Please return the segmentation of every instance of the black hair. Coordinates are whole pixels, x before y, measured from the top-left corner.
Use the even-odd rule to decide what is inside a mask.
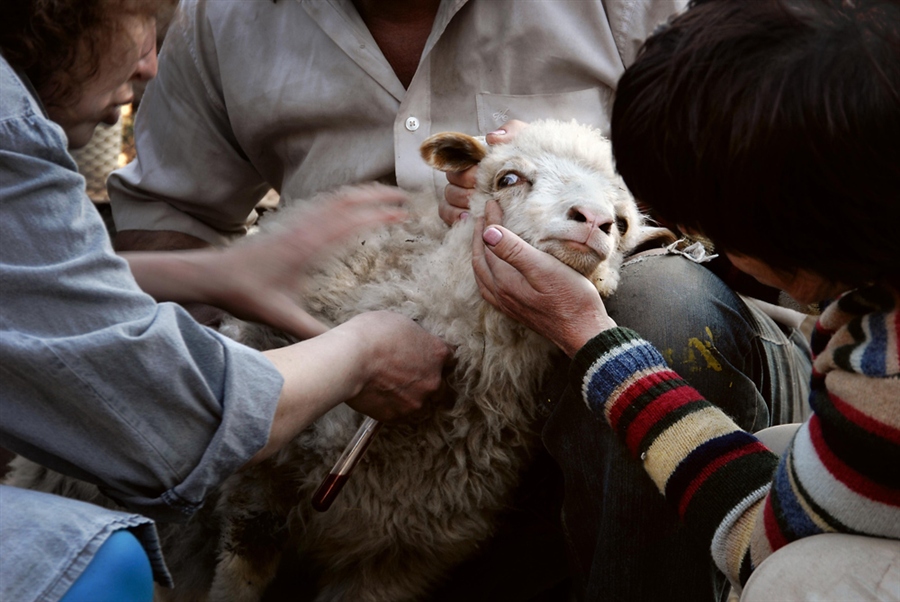
[[[900,0],[707,0],[693,5],[648,39],[638,57],[619,82],[612,117],[611,136],[617,167],[633,194],[663,220],[703,233],[721,250],[754,257],[779,270],[807,269],[835,282],[852,285],[881,280],[900,281]]]

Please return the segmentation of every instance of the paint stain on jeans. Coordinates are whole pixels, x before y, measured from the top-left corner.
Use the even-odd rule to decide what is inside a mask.
[[[687,341],[687,345],[682,351],[682,360],[681,364],[687,369],[693,372],[698,372],[705,369],[710,369],[720,373],[723,369],[721,364],[712,353],[714,342],[714,338],[710,327],[705,327],[706,338],[692,337]],[[672,366],[674,357],[674,350],[668,349],[663,353],[668,363]]]

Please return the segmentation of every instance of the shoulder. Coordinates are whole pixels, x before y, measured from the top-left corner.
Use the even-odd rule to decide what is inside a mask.
[[[624,2],[620,0],[603,0],[602,3],[606,12],[612,34],[617,46],[623,62],[626,67],[633,63],[644,40],[661,24],[666,22],[671,16],[682,12],[687,8],[688,0],[633,0],[629,2]]]
[[[302,27],[312,21],[307,14],[306,5],[294,0],[242,0],[237,2],[216,0],[181,0],[160,50],[160,60],[176,46],[180,45],[191,54],[194,61],[217,63],[225,57],[243,57],[254,54],[261,47],[270,47],[273,40],[283,40],[287,36],[302,36]],[[160,76],[165,73],[160,68]]]
[[[68,165],[71,160],[66,152],[67,140],[62,128],[46,117],[42,106],[29,86],[9,64],[4,58],[0,55],[0,142],[4,149],[43,156],[49,156]]]
[[[32,117],[42,113],[40,106],[20,77],[8,62],[0,54],[0,121]]]
[[[244,20],[245,24],[249,26],[262,14],[282,12],[288,3],[297,4],[297,0],[279,0],[275,3],[271,0],[242,0],[238,2],[225,2],[218,0],[181,0],[178,9],[178,17],[190,21],[208,21],[213,23],[236,19]]]
[[[900,293],[880,286],[869,286],[845,294],[827,307],[820,318],[813,334],[813,351],[816,355],[816,369],[823,372],[832,367],[868,376],[887,377],[900,375],[900,366],[897,359],[900,352]]]

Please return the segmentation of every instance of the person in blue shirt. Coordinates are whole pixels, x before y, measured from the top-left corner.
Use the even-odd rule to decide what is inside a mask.
[[[290,302],[298,271],[329,244],[369,226],[403,219],[402,194],[385,187],[370,187],[340,194],[326,207],[312,211],[280,233],[226,249],[117,256],[68,150],[86,144],[98,123],[115,123],[121,105],[132,101],[133,85],[156,75],[155,18],[164,0],[54,0],[18,3],[5,9],[0,31],[0,405],[0,445],[62,473],[93,483],[127,511],[118,512],[57,496],[0,485],[0,600],[151,601],[154,581],[170,585],[152,519],[186,520],[200,507],[207,493],[232,473],[275,452],[314,419],[341,402],[381,420],[393,420],[416,411],[439,389],[442,366],[451,354],[446,345],[407,318],[388,312],[365,313],[329,331]],[[309,339],[286,348],[261,353],[238,344],[197,323],[179,306],[163,300],[210,302]]]

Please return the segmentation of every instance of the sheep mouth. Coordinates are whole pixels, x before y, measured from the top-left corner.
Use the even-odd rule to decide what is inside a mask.
[[[597,267],[606,259],[606,254],[591,247],[586,243],[569,239],[545,239],[537,246],[542,250],[553,256],[582,274],[588,276],[596,271]]]
[[[587,243],[573,240],[561,240],[560,243],[565,246],[577,253],[593,254],[598,255],[597,251],[591,247]]]

